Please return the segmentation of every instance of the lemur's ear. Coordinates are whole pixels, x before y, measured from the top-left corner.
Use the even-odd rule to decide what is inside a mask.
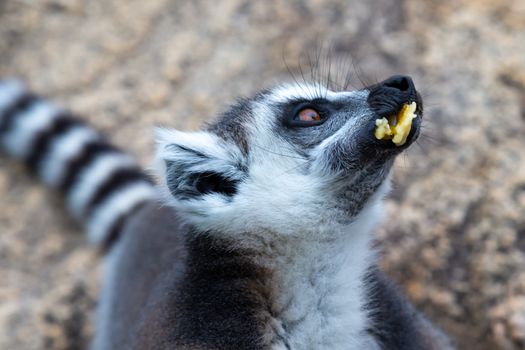
[[[156,129],[157,145],[157,165],[163,183],[176,200],[185,200],[194,199],[207,194],[217,194],[231,198],[236,192],[238,183],[245,177],[245,158],[237,146],[223,140],[211,133],[203,131],[197,132],[183,132],[171,129]]]

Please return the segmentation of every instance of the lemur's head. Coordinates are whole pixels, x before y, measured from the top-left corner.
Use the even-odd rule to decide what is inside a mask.
[[[163,180],[170,203],[179,209],[185,219],[202,230],[242,233],[253,231],[275,232],[287,235],[322,230],[327,222],[350,223],[366,209],[374,206],[389,188],[387,178],[395,157],[418,137],[421,121],[422,103],[411,79],[405,76],[396,76],[377,84],[357,91],[334,92],[318,85],[286,85],[261,92],[250,98],[240,100],[203,131],[189,132],[162,129],[158,131],[158,156]],[[418,107],[407,142],[402,146],[395,146],[391,140],[379,140],[374,137],[375,119],[396,114],[405,103],[415,101]]]

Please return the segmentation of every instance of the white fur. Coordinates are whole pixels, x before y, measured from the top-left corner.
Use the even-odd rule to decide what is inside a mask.
[[[14,119],[13,124],[3,141],[4,146],[13,157],[20,159],[27,157],[32,148],[34,139],[38,132],[44,130],[49,126],[59,113],[60,109],[48,102],[38,101],[27,110],[23,112]]]
[[[291,348],[308,349],[356,349],[367,348],[373,342],[365,332],[369,325],[363,308],[366,298],[362,277],[375,259],[375,255],[370,246],[371,232],[381,216],[382,208],[380,198],[384,189],[381,189],[351,224],[337,224],[334,217],[334,223],[319,224],[315,229],[320,236],[311,240],[303,238],[298,245],[295,240],[287,257],[283,261],[278,273],[282,281],[280,300],[281,304],[287,303],[288,307],[281,317],[283,322],[296,324],[291,334],[283,334]]]
[[[55,187],[61,182],[65,174],[67,162],[79,153],[84,145],[91,141],[98,139],[100,136],[93,130],[83,126],[79,126],[72,129],[63,135],[52,140],[49,150],[45,156],[39,170],[39,174],[43,182],[48,186]]]
[[[155,131],[157,143],[160,147],[157,151],[161,152],[161,156],[170,156],[172,151],[169,147],[171,145],[180,145],[193,150],[198,151],[211,157],[225,160],[229,160],[229,154],[226,149],[219,147],[211,147],[220,142],[221,142],[217,136],[207,132],[202,131],[192,132],[182,132],[177,130],[164,128],[157,128]]]
[[[141,181],[131,184],[111,194],[104,202],[97,206],[94,212],[88,221],[86,229],[89,240],[94,243],[99,243],[103,242],[112,226],[121,215],[129,211],[136,205],[146,200],[154,199],[156,196],[156,190],[151,184]]]
[[[358,94],[366,94],[366,91],[350,91],[334,92],[319,84],[283,84],[273,89],[270,100],[273,102],[286,102],[293,99],[311,100],[319,98],[324,98],[333,101],[350,96],[355,96]]]
[[[25,89],[24,85],[18,80],[14,80],[8,79],[10,80],[4,80],[0,81],[0,118],[1,116],[1,112],[11,104],[15,100],[24,93]]]
[[[98,156],[93,162],[85,167],[78,176],[76,181],[69,193],[67,199],[68,206],[74,216],[80,219],[84,213],[86,206],[103,181],[110,177],[112,173],[124,168],[129,168],[135,165],[135,163],[130,155],[112,152]]]
[[[164,168],[165,161],[174,160],[182,161],[190,165],[187,169],[195,172],[213,169],[232,176],[235,171],[235,164],[242,162],[243,157],[239,148],[227,143],[219,138],[215,135],[202,131],[196,132],[182,132],[171,129],[156,128],[157,148],[157,155],[156,160],[157,166]],[[172,145],[179,145],[189,149],[197,151],[207,156],[209,159],[204,162],[193,154],[172,147]]]

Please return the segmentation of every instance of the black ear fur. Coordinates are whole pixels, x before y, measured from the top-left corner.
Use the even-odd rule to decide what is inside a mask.
[[[218,172],[211,171],[193,172],[189,172],[182,167],[181,164],[175,161],[166,161],[167,182],[167,186],[171,194],[177,198],[186,199],[194,198],[204,194],[215,193],[219,193],[231,197],[236,194],[239,180],[230,178]]]
[[[229,179],[216,172],[205,172],[201,173],[197,173],[193,175],[194,179],[194,185],[197,191],[202,194],[215,192],[223,194],[229,196],[233,196],[237,191],[237,185],[238,181]]]

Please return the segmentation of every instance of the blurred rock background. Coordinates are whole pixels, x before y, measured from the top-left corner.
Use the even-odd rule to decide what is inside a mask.
[[[148,165],[152,149],[151,127],[158,124],[193,130],[237,97],[291,78],[286,66],[297,76],[301,54],[329,47],[332,66],[355,74],[352,83],[356,88],[400,72],[412,75],[425,98],[426,106],[424,137],[397,161],[395,172],[396,187],[388,201],[389,221],[379,231],[383,267],[407,292],[413,302],[451,335],[461,349],[525,349],[525,48],[525,2],[520,0],[368,1],[347,0],[271,1],[228,0],[214,1],[122,0],[0,0],[0,76],[18,76],[27,80],[30,86],[76,111]],[[65,218],[60,199],[37,185],[18,165],[0,156],[0,349],[85,349],[88,342],[99,283],[99,255],[87,245],[75,224]]]

